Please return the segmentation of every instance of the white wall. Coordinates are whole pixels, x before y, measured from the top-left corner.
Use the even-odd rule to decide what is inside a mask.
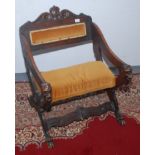
[[[16,70],[16,73],[25,72],[24,62],[22,56],[21,47],[19,39],[19,27],[27,21],[29,20],[32,21],[36,19],[40,13],[48,11],[51,6],[55,5],[60,7],[60,9],[68,9],[72,11],[77,14],[82,12],[91,16],[93,20],[101,29],[108,43],[114,52],[123,60],[131,65],[140,65],[139,56],[139,41],[140,43],[139,36],[139,0],[47,0],[16,0],[16,22],[15,31],[16,35],[15,42],[16,40],[15,58],[16,62],[15,66]],[[93,60],[92,45],[88,44],[89,45],[83,45],[79,47],[69,49],[61,50],[61,52],[55,52],[44,55],[42,60],[40,56],[35,57],[36,62],[41,70],[49,70],[49,66],[53,66],[52,69],[71,65],[91,60]],[[81,53],[86,53],[84,54],[81,57]]]

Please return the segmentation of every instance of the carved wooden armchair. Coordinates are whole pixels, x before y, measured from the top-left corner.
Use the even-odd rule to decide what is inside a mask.
[[[91,116],[100,115],[109,111],[114,112],[117,120],[122,126],[125,123],[119,111],[118,103],[115,94],[116,87],[127,86],[131,80],[132,74],[131,67],[118,58],[109,47],[101,31],[97,25],[93,23],[91,17],[82,13],[77,15],[68,10],[64,10],[60,11],[58,7],[54,6],[48,12],[42,13],[35,21],[31,22],[29,21],[20,27],[20,37],[25,64],[33,95],[28,98],[31,106],[35,108],[40,118],[46,140],[49,146],[53,146],[53,143],[48,131],[52,127],[64,126],[74,121],[79,121],[87,118]],[[33,58],[34,55],[43,54],[41,53],[56,51],[60,49],[71,47],[83,44],[90,42],[93,44],[94,57],[97,60],[93,62],[89,62],[65,68],[47,72],[40,72],[37,67]],[[47,119],[44,116],[44,112],[52,111],[52,107],[72,100],[77,99],[98,93],[101,93],[104,89],[107,93],[110,101],[96,107],[91,107],[87,108],[81,107],[70,113],[62,117]],[[120,73],[116,76],[111,72],[110,67],[116,67]],[[104,62],[106,62],[106,66]]]

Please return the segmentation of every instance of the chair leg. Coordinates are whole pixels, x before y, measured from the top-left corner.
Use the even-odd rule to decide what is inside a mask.
[[[48,132],[48,129],[46,119],[45,121],[43,112],[38,111],[38,113],[42,126],[45,138],[49,148],[55,147],[54,146],[54,145],[51,137]]]
[[[30,96],[29,98],[28,96],[28,100],[31,106],[31,107],[35,108],[38,113],[40,119],[44,134],[46,142],[47,142],[49,148],[55,147],[54,146],[54,145],[51,137],[48,132],[48,128],[46,120],[44,116],[43,111],[41,111],[41,109],[36,105],[34,100],[33,97],[34,96]]]
[[[29,96],[28,98],[29,104],[30,102],[31,107],[35,107],[34,100],[33,101],[33,96]]]
[[[115,94],[115,90],[113,89],[108,89],[107,92],[108,96],[114,107],[113,109],[114,109],[115,116],[119,124],[123,126],[124,125],[126,124],[124,119],[119,110],[118,102]]]
[[[49,148],[52,148],[54,145],[51,137],[48,132],[48,129],[46,120],[44,118],[44,114],[42,112],[38,111],[38,113],[42,126],[45,138]]]

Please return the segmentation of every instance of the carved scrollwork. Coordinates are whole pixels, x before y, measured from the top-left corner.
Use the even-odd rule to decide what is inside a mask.
[[[61,20],[72,17],[76,17],[77,15],[68,10],[64,9],[65,10],[60,11],[59,7],[55,6],[51,7],[53,8],[50,8],[49,12],[42,13],[34,22],[48,21],[52,21]]]
[[[126,78],[125,76],[127,83],[127,84],[131,83],[132,77],[133,77],[132,73],[132,69],[131,66],[127,65],[125,65],[124,70],[125,73],[126,71]]]
[[[120,72],[123,72],[125,74],[125,78],[124,76],[125,81],[123,85],[119,86],[119,90],[121,91],[128,92],[126,91],[130,92],[130,86],[132,82],[132,76],[133,78],[132,69],[130,65],[128,65],[125,64],[121,67]]]
[[[41,85],[43,92],[46,92],[51,91],[51,87],[49,83],[44,82],[44,83],[41,84]]]
[[[52,97],[51,94],[52,94],[51,91],[52,91],[51,86],[50,84],[45,82],[46,83],[42,83],[41,85],[43,93],[42,100],[43,98],[43,102],[47,105],[44,105],[45,108],[48,112],[51,108]]]
[[[70,11],[65,9],[66,10],[62,10],[61,12],[61,16],[63,19],[71,17],[76,17],[78,15],[76,15]]]

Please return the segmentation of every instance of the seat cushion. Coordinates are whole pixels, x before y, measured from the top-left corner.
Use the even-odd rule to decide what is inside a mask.
[[[54,70],[46,72],[41,72],[42,76],[44,77],[45,81],[51,84],[52,88],[52,92],[53,102],[56,101],[61,100],[72,97],[81,95],[95,91],[108,88],[114,87],[116,82],[115,76],[113,74],[105,64],[100,61],[92,61],[94,62],[89,62],[69,67],[56,70]]]

